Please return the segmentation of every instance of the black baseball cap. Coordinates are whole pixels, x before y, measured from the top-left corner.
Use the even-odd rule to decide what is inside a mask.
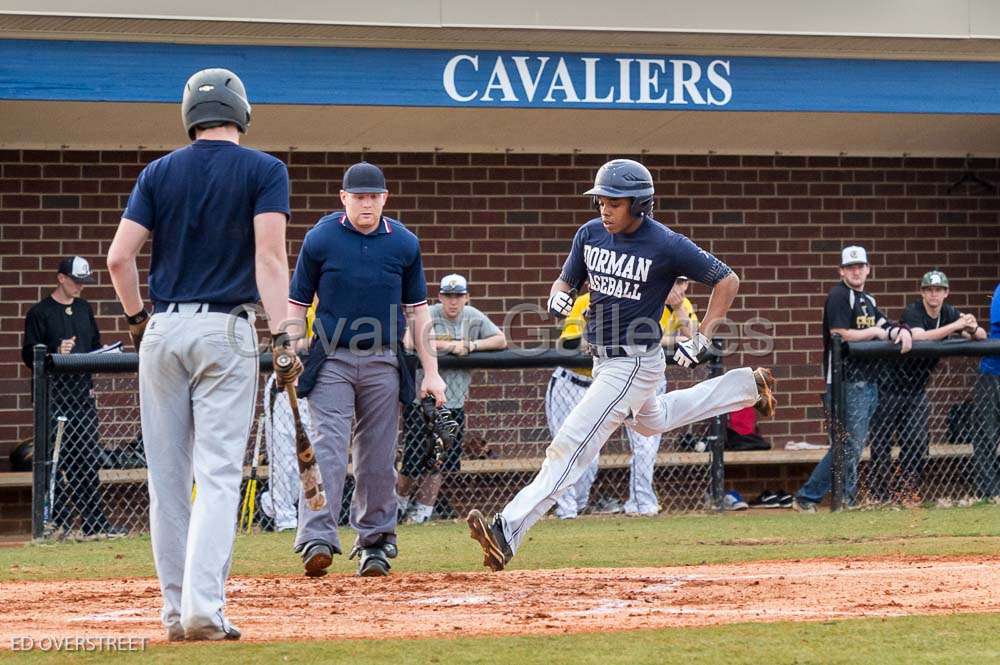
[[[350,193],[387,193],[385,177],[380,168],[368,162],[360,162],[348,168],[343,177],[342,189]]]
[[[79,283],[86,284],[93,284],[95,280],[92,275],[89,264],[86,259],[79,256],[73,256],[62,259],[59,264],[58,272],[67,276]]]

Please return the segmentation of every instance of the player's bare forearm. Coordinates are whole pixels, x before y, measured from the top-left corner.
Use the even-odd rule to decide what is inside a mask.
[[[307,307],[296,303],[288,302],[284,327],[284,331],[287,332],[292,339],[303,339],[306,335],[306,317]]]
[[[572,291],[573,287],[569,284],[560,278],[555,280],[552,285],[550,289],[550,296],[558,292],[564,292],[568,293]]]
[[[737,275],[732,272],[714,285],[709,301],[707,311],[698,330],[710,339],[715,329],[727,314],[738,292],[740,281]]]
[[[131,220],[123,218],[116,233],[108,252],[107,263],[113,286],[126,315],[136,315],[143,307],[136,258],[142,246],[149,237],[148,229]]]
[[[268,326],[271,333],[275,334],[282,331],[288,303],[289,270],[285,239],[286,217],[281,213],[262,213],[254,217],[255,241],[255,272],[258,289],[268,320]]]

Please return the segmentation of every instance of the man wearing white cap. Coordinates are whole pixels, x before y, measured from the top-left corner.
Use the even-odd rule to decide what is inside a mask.
[[[58,480],[55,484],[54,504],[51,508],[54,521],[63,536],[71,529],[75,520],[74,507],[81,519],[80,530],[85,537],[101,534],[120,535],[126,530],[111,525],[104,513],[99,483],[100,455],[97,412],[91,374],[60,374],[52,378],[51,404],[53,417],[62,416],[67,418],[59,456]],[[61,260],[58,266],[57,285],[53,292],[30,309],[26,315],[22,359],[29,368],[33,367],[33,346],[43,343],[51,354],[87,353],[101,348],[100,335],[91,305],[80,296],[85,285],[95,283],[89,264],[82,256],[71,256]]]
[[[465,422],[464,405],[469,392],[471,374],[469,370],[452,369],[439,372],[446,383],[446,406],[459,426],[454,445],[440,465],[427,458],[424,440],[426,433],[423,419],[416,404],[407,405],[404,409],[404,450],[397,483],[397,497],[400,517],[416,523],[426,523],[430,518],[443,481],[443,472],[454,472],[460,469],[461,445]],[[439,291],[439,303],[430,308],[433,343],[438,354],[466,355],[472,352],[506,349],[507,343],[504,333],[481,311],[469,305],[468,282],[461,274],[449,274],[442,279]],[[409,330],[405,340],[409,346]]]
[[[866,250],[858,245],[843,248],[839,271],[841,280],[830,292],[825,303],[823,322],[824,355],[823,366],[826,383],[825,403],[829,406],[832,389],[831,382],[831,365],[832,335],[837,334],[846,342],[888,340],[900,345],[902,354],[908,352],[912,344],[912,337],[908,326],[890,322],[877,307],[875,298],[863,290],[870,271]],[[849,504],[853,503],[857,488],[857,468],[868,434],[869,425],[878,402],[878,389],[873,377],[866,376],[862,368],[848,365],[845,377],[845,427],[846,431],[844,463],[845,501]],[[815,507],[832,488],[833,449],[831,448],[817,466],[806,483],[796,494],[793,506],[801,512],[815,512]]]

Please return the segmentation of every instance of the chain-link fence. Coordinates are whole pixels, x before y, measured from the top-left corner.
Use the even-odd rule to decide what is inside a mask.
[[[459,517],[473,506],[488,511],[497,510],[537,474],[551,437],[590,384],[589,357],[553,351],[524,355],[509,351],[438,359],[448,388],[448,407],[459,426],[456,445],[436,464],[424,454],[427,429],[415,405],[403,407],[397,458],[400,494],[408,500],[400,518],[410,521]],[[34,537],[78,537],[145,532],[148,528],[148,490],[138,400],[137,355],[129,354],[46,356],[41,349],[35,363],[36,449],[46,453],[35,456]],[[623,427],[609,440],[597,462],[559,503],[555,511],[564,518],[587,513],[690,511],[721,506],[723,421],[718,418],[658,437],[644,437]],[[296,528],[299,487],[292,418],[286,394],[273,391],[269,356],[262,359],[257,415],[247,445],[242,505],[254,528],[282,530]],[[679,389],[722,372],[721,361],[716,358],[692,371],[668,366],[663,389]],[[341,503],[342,522],[346,522],[353,484],[349,476]],[[307,399],[300,402],[303,425],[311,429]]]
[[[991,359],[989,354],[1000,354],[1000,341],[974,342],[957,340],[944,342],[918,342],[908,354],[900,354],[898,346],[887,342],[854,343],[834,349],[831,388],[834,473],[833,480],[833,505],[908,505],[927,502],[942,504],[964,503],[1000,497],[1000,463],[997,458],[1000,435],[1000,376],[993,367],[1000,369],[1000,358]]]

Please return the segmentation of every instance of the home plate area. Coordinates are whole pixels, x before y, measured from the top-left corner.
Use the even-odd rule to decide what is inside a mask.
[[[544,570],[477,573],[395,574],[386,578],[360,578],[332,575],[318,580],[301,577],[235,577],[228,583],[228,615],[248,641],[318,640],[463,635],[500,635],[613,631],[647,628],[697,626],[743,622],[812,621],[847,618],[1000,611],[1000,557],[980,557],[827,559],[660,568]],[[154,579],[136,578],[120,580],[13,582],[0,584],[0,603],[7,618],[0,628],[0,644],[7,646],[12,636],[88,635],[146,637],[155,642],[166,640],[159,622],[159,588]]]

